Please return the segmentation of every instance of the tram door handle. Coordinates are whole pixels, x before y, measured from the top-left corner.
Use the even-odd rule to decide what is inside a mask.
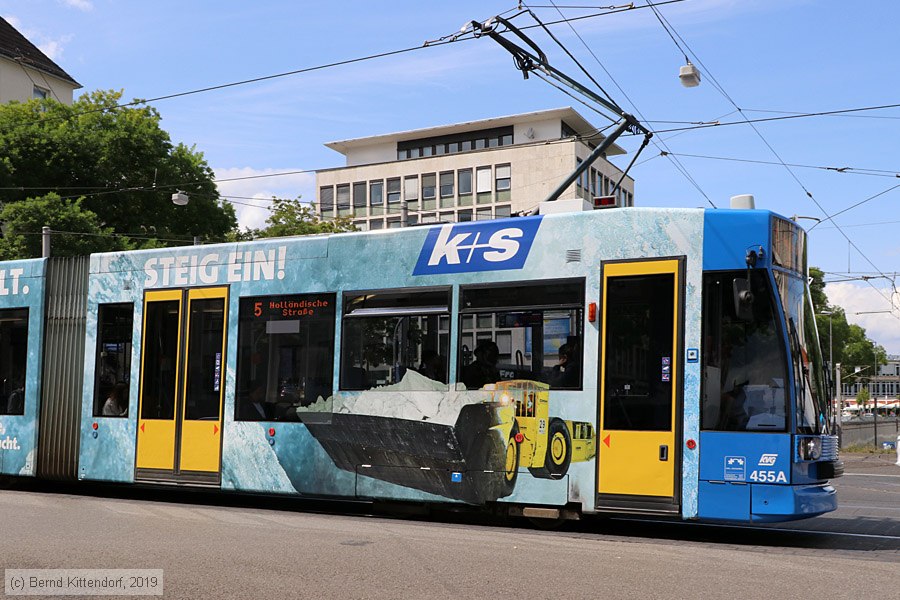
[[[659,460],[662,461],[667,461],[668,459],[668,446],[666,445],[660,445],[659,450]]]

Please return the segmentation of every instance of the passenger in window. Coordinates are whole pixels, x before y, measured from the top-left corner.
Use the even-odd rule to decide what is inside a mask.
[[[479,389],[487,384],[494,383],[500,380],[500,373],[496,366],[499,358],[499,349],[496,343],[491,340],[482,340],[477,346],[474,351],[475,360],[463,368],[462,379],[468,389]]]
[[[24,414],[24,385],[20,382],[16,382],[13,387],[14,388],[8,397],[7,402],[7,410],[6,414],[15,415],[19,415]]]
[[[272,420],[274,413],[274,403],[266,402],[266,388],[265,383],[255,382],[251,384],[251,390],[246,400],[245,418],[251,420]]]
[[[126,415],[128,409],[127,394],[127,386],[123,383],[118,383],[111,389],[107,398],[102,408],[102,416],[122,416]]]
[[[580,387],[580,365],[578,364],[575,345],[570,343],[564,343],[559,348],[559,363],[552,370],[549,383],[553,389],[571,389]]]
[[[364,390],[370,387],[366,370],[360,365],[356,358],[355,354],[351,353],[348,359],[347,365],[343,374],[344,382],[343,388],[350,390]]]
[[[444,383],[447,381],[444,366],[444,359],[434,350],[428,349],[423,351],[421,362],[417,370],[421,374],[430,379]]]

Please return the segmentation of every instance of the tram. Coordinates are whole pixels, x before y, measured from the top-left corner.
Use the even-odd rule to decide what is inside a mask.
[[[794,222],[765,210],[618,208],[388,230],[101,254],[83,258],[0,263],[0,474],[152,485],[199,486],[233,492],[434,504],[458,503],[521,515],[556,518],[615,513],[727,522],[771,522],[811,517],[836,509],[836,494],[829,481],[842,473],[807,280],[806,235]]]

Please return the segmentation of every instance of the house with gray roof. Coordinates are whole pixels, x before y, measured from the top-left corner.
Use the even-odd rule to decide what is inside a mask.
[[[72,104],[74,90],[82,87],[77,81],[20,33],[7,21],[0,16],[0,103],[15,101],[23,102],[35,98],[52,98],[66,104]]]

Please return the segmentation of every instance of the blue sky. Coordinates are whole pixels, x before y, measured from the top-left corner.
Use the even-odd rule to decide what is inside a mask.
[[[740,120],[733,104],[714,88],[710,73],[748,118],[779,116],[773,111],[814,112],[900,103],[898,71],[900,6],[891,0],[851,3],[822,0],[685,0],[659,9],[703,64],[703,81],[698,88],[683,88],[676,77],[685,57],[646,8],[571,23],[623,91],[615,85],[567,24],[551,29],[623,107],[641,112],[655,130],[684,126],[662,121]],[[453,33],[471,19],[481,20],[517,7],[514,1],[372,2],[236,1],[0,0],[0,12],[89,90],[124,89],[126,98],[148,98],[410,47]],[[534,77],[525,82],[504,50],[486,38],[155,103],[173,140],[197,145],[221,178],[340,166],[343,157],[322,145],[330,141],[571,105],[600,127],[604,119]],[[897,185],[900,108],[854,114],[761,123],[756,128],[785,162],[812,166],[883,170],[885,177],[798,167],[792,175],[781,166],[687,157],[691,155],[779,162],[765,143],[746,124],[659,135],[711,201],[724,208],[732,194],[754,193],[758,206],[790,215],[825,217],[803,189],[807,189],[829,215]],[[830,273],[827,294],[892,353],[900,355],[900,308],[892,314],[853,314],[890,309],[891,281],[838,282],[846,276],[900,271],[900,186],[835,218],[857,251],[830,222],[816,226],[810,233],[810,262]],[[636,204],[645,206],[710,206],[706,198],[653,146],[648,147],[631,173],[636,178]],[[233,195],[242,224],[260,225],[269,202],[245,198],[280,196],[313,198],[312,173],[220,184],[222,192]],[[552,63],[571,75],[586,80],[550,39],[534,34]],[[567,18],[602,11],[561,7],[611,5],[583,0],[557,0]],[[535,0],[534,11],[546,21],[560,19],[550,0]],[[620,143],[632,153],[640,141],[632,138]],[[817,222],[800,220],[809,229]]]

